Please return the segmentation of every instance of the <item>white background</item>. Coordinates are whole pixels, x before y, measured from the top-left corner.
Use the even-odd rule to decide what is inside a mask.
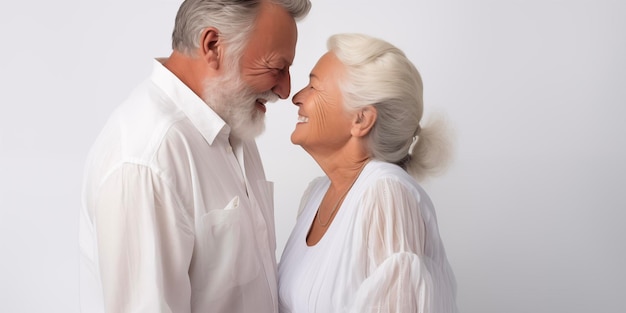
[[[383,38],[403,49],[422,73],[425,86],[426,115],[436,109],[446,111],[455,130],[457,143],[455,162],[445,175],[424,183],[436,206],[441,233],[458,280],[458,302],[462,312],[626,312],[626,226],[626,164],[626,125],[626,2],[605,0],[490,0],[399,0],[377,1],[353,0],[315,0],[312,12],[300,25],[297,55],[292,71],[293,92],[306,85],[308,73],[324,50],[327,36],[340,32],[361,32]],[[0,5],[0,99],[0,312],[78,312],[78,272],[77,224],[83,163],[90,146],[111,111],[150,73],[151,58],[170,54],[170,34],[179,0],[146,1],[37,0],[33,1],[3,1]],[[287,100],[268,105],[268,129],[258,141],[269,179],[275,181],[278,256],[294,223],[299,198],[307,183],[322,172],[308,155],[288,141],[296,121],[296,108]]]

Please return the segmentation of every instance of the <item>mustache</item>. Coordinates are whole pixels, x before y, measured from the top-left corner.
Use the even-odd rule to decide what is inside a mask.
[[[272,103],[278,101],[279,99],[278,95],[271,91],[267,91],[259,94],[257,94],[257,98],[263,99],[267,100],[268,103]]]

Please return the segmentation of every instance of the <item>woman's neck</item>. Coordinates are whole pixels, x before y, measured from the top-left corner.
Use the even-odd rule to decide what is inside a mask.
[[[327,160],[327,162],[321,162],[320,166],[331,182],[330,188],[339,191],[345,190],[351,185],[370,159],[367,155],[356,157],[339,157]]]

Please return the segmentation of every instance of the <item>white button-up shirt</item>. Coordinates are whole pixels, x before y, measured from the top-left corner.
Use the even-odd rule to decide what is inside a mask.
[[[229,137],[230,129],[220,117],[174,75],[156,60],[152,76],[135,90],[126,102],[114,112],[96,141],[87,160],[83,193],[83,207],[80,214],[80,242],[81,312],[277,312],[275,238],[273,208],[273,184],[266,180],[255,142],[242,142]]]

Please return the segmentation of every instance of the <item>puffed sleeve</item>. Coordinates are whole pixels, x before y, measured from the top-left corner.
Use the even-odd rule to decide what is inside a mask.
[[[388,312],[417,312],[422,313],[431,312],[431,300],[432,280],[430,274],[420,259],[416,254],[408,252],[393,253],[362,283],[356,295],[354,303],[350,311],[351,313]]]
[[[104,303],[107,312],[190,312],[190,297],[191,293],[188,272],[193,247],[194,237],[190,219],[182,209],[178,199],[161,177],[148,167],[134,164],[125,164],[111,174],[100,188],[96,200],[95,212],[96,216],[95,222],[98,241],[99,264],[102,280]]]
[[[361,265],[366,277],[359,287],[353,304],[350,311],[355,313],[371,312],[434,313],[431,309],[433,280],[426,264],[429,260],[424,256],[426,230],[419,206],[419,192],[412,190],[393,178],[381,179],[366,191],[360,205],[361,217],[361,226],[357,228],[358,237],[363,238],[362,251],[355,252],[364,256]]]

